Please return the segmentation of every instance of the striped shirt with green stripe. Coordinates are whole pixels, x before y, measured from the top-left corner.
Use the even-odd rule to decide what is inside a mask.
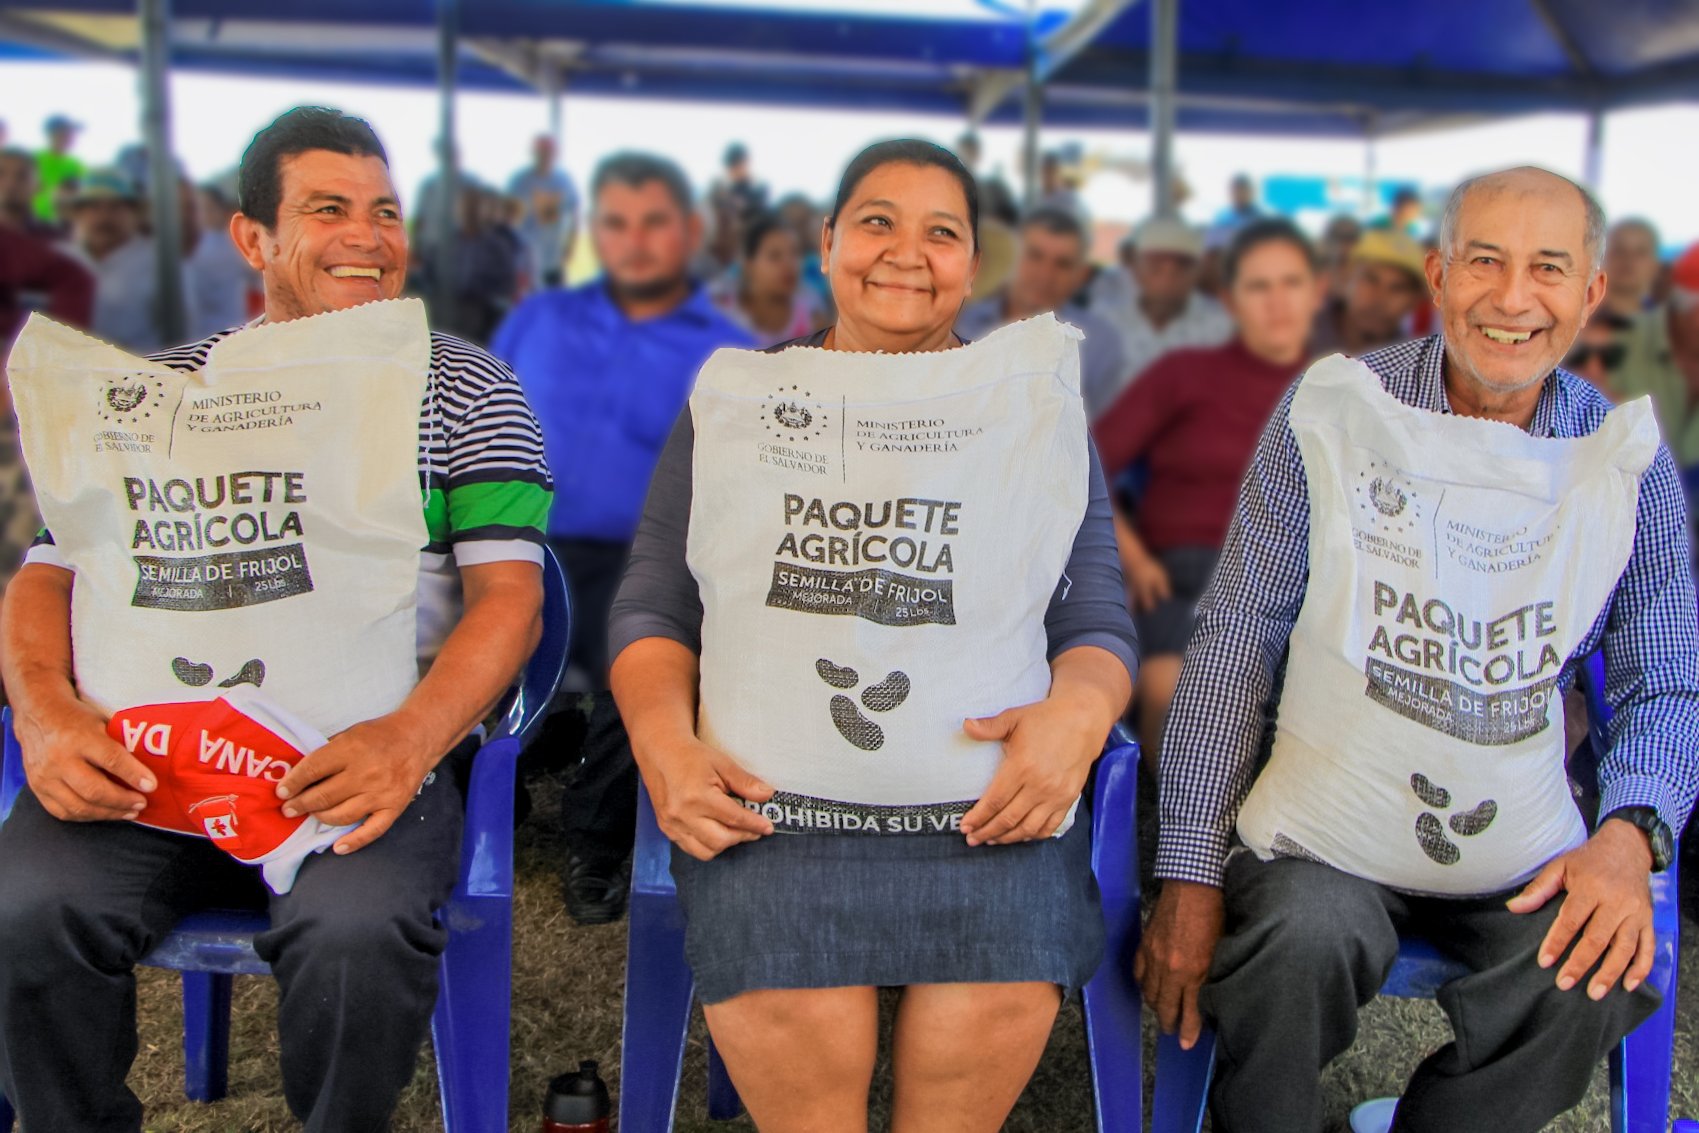
[[[463,608],[458,568],[504,561],[542,562],[543,531],[554,491],[538,424],[510,367],[478,347],[449,335],[433,332],[430,371],[420,419],[419,466],[428,542],[422,550],[418,598],[418,639],[421,670],[427,667],[458,620]],[[214,344],[244,328],[234,328],[185,346],[150,355],[150,360],[184,372],[203,368]],[[41,532],[25,561],[67,568],[47,531]]]

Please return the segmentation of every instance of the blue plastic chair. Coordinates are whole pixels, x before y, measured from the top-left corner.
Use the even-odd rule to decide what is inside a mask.
[[[1609,1055],[1611,1133],[1664,1133],[1668,1128],[1675,1021],[1680,919],[1678,904],[1679,847],[1670,868],[1651,878],[1657,956],[1647,982],[1663,995],[1662,1006]],[[1207,1029],[1190,1052],[1181,1050],[1176,1035],[1159,1036],[1152,1127],[1154,1133],[1196,1133],[1202,1126],[1215,1059],[1214,1034]],[[1433,998],[1442,985],[1470,971],[1422,938],[1406,937],[1380,994],[1405,998]],[[1588,695],[1591,743],[1595,752],[1605,751],[1605,728],[1611,712],[1602,695],[1604,680],[1602,654],[1590,657],[1581,681]]]
[[[1084,991],[1084,1010],[1099,1130],[1116,1131],[1141,1129],[1142,1089],[1139,994],[1130,969],[1140,930],[1140,894],[1136,824],[1139,747],[1125,731],[1117,725],[1098,764],[1092,814],[1092,863],[1102,895],[1107,929],[1105,960]],[[693,978],[684,956],[684,922],[670,870],[670,844],[657,825],[647,790],[640,791],[636,848],[633,862],[619,1113],[622,1133],[666,1133],[673,1128],[693,996]],[[741,1112],[741,1102],[711,1041],[709,1047],[708,1113],[713,1120],[730,1120]]]
[[[517,759],[526,743],[535,736],[566,666],[570,606],[564,576],[552,553],[545,550],[543,636],[498,722],[477,752],[471,769],[459,879],[449,903],[437,914],[450,933],[440,966],[440,991],[431,1022],[446,1133],[503,1133],[507,1130],[511,983],[514,801]],[[269,974],[270,968],[253,953],[253,936],[269,925],[264,912],[213,910],[186,917],[141,963],[182,972],[185,1027],[186,1095],[194,1101],[215,1101],[226,1095],[232,976]],[[8,712],[4,716],[4,757],[0,761],[0,821],[4,820],[25,780]],[[12,1128],[12,1107],[0,1096],[0,1133]]]

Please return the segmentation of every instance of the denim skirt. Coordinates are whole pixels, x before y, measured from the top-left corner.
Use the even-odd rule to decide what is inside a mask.
[[[961,834],[880,836],[781,832],[731,848],[707,863],[673,849],[672,869],[686,920],[686,951],[701,1001],[714,1004],[749,990],[971,982],[1048,982],[1076,991],[1094,974],[1104,951],[1104,928],[1098,888],[1090,868],[1090,817],[1083,803],[1072,828],[1061,837],[1013,845],[969,847]]]

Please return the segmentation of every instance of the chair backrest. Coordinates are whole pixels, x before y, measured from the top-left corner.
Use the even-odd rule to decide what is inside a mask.
[[[501,718],[490,738],[509,736],[517,738],[523,747],[533,737],[547,715],[550,702],[566,670],[571,632],[571,604],[565,575],[552,550],[545,546],[542,573],[544,600],[542,615],[542,636],[501,713]]]
[[[542,568],[544,599],[542,637],[502,711],[500,721],[491,738],[510,735],[525,744],[536,731],[547,712],[547,706],[566,669],[570,627],[570,601],[564,574],[552,551],[545,547]],[[0,751],[0,822],[4,822],[25,782],[21,751],[14,734],[10,709],[0,712],[4,743]]]
[[[1605,697],[1605,661],[1602,649],[1596,651],[1585,659],[1577,675],[1577,686],[1584,696],[1588,717],[1589,741],[1571,762],[1571,772],[1587,797],[1597,799],[1597,765],[1609,747],[1609,727],[1613,712]]]
[[[7,708],[0,712],[0,727],[3,731],[3,745],[0,749],[0,822],[4,821],[9,814],[15,800],[25,783],[25,776],[20,748],[13,732],[11,711]]]

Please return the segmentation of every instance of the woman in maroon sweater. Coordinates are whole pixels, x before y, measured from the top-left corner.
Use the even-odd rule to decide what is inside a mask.
[[[1133,520],[1117,519],[1120,552],[1139,629],[1142,660],[1135,695],[1146,763],[1154,772],[1161,732],[1176,685],[1197,602],[1209,580],[1225,536],[1242,477],[1268,416],[1307,360],[1306,344],[1323,293],[1312,245],[1298,228],[1283,220],[1265,220],[1242,228],[1223,257],[1224,303],[1237,324],[1238,336],[1219,348],[1177,350],[1162,357],[1141,374],[1094,425],[1093,432],[1110,483],[1129,467],[1143,460],[1149,474]]]

